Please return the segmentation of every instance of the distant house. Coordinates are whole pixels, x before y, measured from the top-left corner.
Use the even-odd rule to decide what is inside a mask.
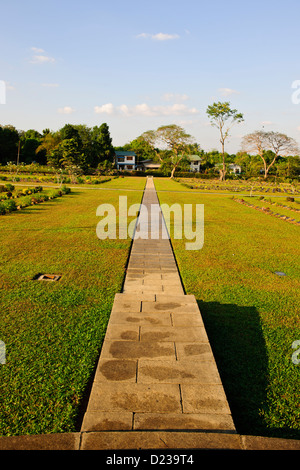
[[[135,152],[129,151],[115,151],[115,164],[117,168],[117,170],[123,170],[132,171],[136,169],[136,156]]]
[[[157,163],[150,159],[146,160],[140,161],[138,165],[137,166],[138,169],[142,171],[151,170],[156,170],[160,169],[161,163]]]
[[[229,164],[228,169],[229,167],[230,172],[236,174],[241,174],[242,171],[241,166],[240,166],[236,164]]]
[[[187,159],[190,163],[189,171],[192,172],[200,172],[201,160],[202,160],[200,156],[198,155],[190,155],[186,157],[188,158]]]

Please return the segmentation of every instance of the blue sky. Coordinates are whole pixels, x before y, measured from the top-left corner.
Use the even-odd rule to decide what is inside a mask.
[[[107,1],[49,0],[11,0],[1,4],[0,55],[0,79],[6,83],[6,104],[0,104],[0,125],[13,124],[17,129],[57,130],[67,123],[79,123],[92,126],[107,122],[115,145],[123,145],[147,130],[174,123],[182,126],[206,150],[220,148],[218,131],[210,126],[206,113],[207,106],[215,101],[230,101],[231,105],[244,114],[245,122],[233,128],[227,148],[229,152],[239,151],[242,136],[260,128],[283,132],[300,142],[300,104],[292,103],[292,83],[300,78],[300,29],[299,24],[300,0],[207,1],[197,0]]]

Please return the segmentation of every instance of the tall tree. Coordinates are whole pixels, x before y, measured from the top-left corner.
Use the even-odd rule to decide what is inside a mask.
[[[57,150],[59,145],[61,141],[61,137],[60,132],[47,132],[43,131],[43,136],[40,144],[37,148],[35,153],[39,153],[40,151],[44,151],[46,155],[47,163],[48,164],[53,164],[53,156],[55,152],[53,151]]]
[[[142,138],[142,136],[140,136],[124,146],[124,150],[129,150],[134,151],[137,156],[138,160],[139,161],[145,159],[152,159],[156,157],[156,152],[154,148],[147,141]]]
[[[273,166],[279,156],[289,156],[299,154],[299,147],[295,140],[282,133],[261,131],[256,131],[243,137],[242,144],[242,150],[259,155],[263,162],[264,168],[264,178],[267,179],[269,171]],[[273,151],[271,160],[267,159],[268,151]]]
[[[244,121],[243,114],[238,112],[236,109],[231,109],[229,102],[217,102],[219,103],[214,103],[207,108],[206,112],[211,122],[212,126],[217,127],[220,132],[220,142],[222,146],[222,156],[223,166],[220,172],[220,180],[225,180],[226,171],[225,156],[225,143],[229,135],[231,128],[236,124]]]
[[[76,139],[70,138],[72,139],[64,139],[60,145],[59,144],[59,148],[61,152],[61,158],[60,162],[64,168],[66,168],[72,166],[77,166],[82,167],[84,163],[84,157],[80,152]]]
[[[169,162],[171,166],[171,173],[170,178],[173,178],[176,170],[179,165],[184,159],[188,153],[189,146],[193,143],[191,135],[187,134],[183,128],[177,125],[173,124],[172,125],[162,126],[157,129],[156,134],[156,139],[167,147],[172,153],[171,158]]]
[[[99,127],[94,125],[92,132],[92,137],[94,144],[96,154],[96,158],[95,165],[96,166],[101,162],[107,160],[113,163],[115,152],[112,143],[112,139],[110,135],[108,124],[104,123]]]
[[[153,156],[154,157],[162,162],[162,159],[159,151],[156,147],[157,139],[157,135],[156,131],[152,130],[150,130],[145,132],[140,136],[136,139],[145,142],[148,146],[149,150],[150,149]]]
[[[74,126],[70,124],[67,124],[62,128],[60,130],[61,139],[64,140],[74,139],[77,143],[79,147],[83,144],[82,143],[78,129]]]
[[[19,133],[14,126],[7,125],[5,126],[0,126],[0,164],[5,164],[10,161],[17,162],[18,145],[20,140],[20,136]]]

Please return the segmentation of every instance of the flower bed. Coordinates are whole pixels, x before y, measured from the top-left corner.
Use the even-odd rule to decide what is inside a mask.
[[[14,186],[10,184],[6,184],[5,186],[0,186],[0,215],[4,215],[12,212],[18,210],[22,209],[29,206],[42,203],[49,200],[57,198],[70,193],[71,189],[63,185],[60,189],[52,189],[48,191],[44,192],[42,187],[38,186],[33,188],[25,188],[21,190],[15,190]]]

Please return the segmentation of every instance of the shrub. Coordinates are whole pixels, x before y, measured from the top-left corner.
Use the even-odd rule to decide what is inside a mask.
[[[295,201],[294,197],[287,197],[286,200],[290,202],[294,202]]]
[[[32,197],[30,196],[23,196],[19,198],[18,203],[19,207],[22,208],[29,206],[32,204]]]
[[[29,188],[25,189],[25,187],[22,191],[23,196],[24,195],[28,195],[32,194],[33,191]]]
[[[32,197],[32,202],[37,203],[39,203],[44,202],[45,198],[44,199],[44,195],[39,194],[35,194],[33,198]]]
[[[9,213],[13,211],[17,210],[17,206],[15,201],[8,199],[10,200],[3,201],[2,204],[4,207],[6,213]]]
[[[12,184],[8,183],[6,185],[5,183],[4,190],[4,191],[9,192],[13,192],[15,188]]]
[[[3,202],[0,202],[0,215],[4,215],[6,212]]]
[[[58,190],[52,190],[50,191],[49,191],[48,195],[49,199],[53,199],[58,197],[62,195],[62,192]]]
[[[34,193],[39,193],[43,191],[43,187],[41,186],[36,186],[33,190]]]
[[[72,191],[71,190],[70,188],[65,186],[64,184],[61,189],[62,193],[64,194],[68,194]]]

